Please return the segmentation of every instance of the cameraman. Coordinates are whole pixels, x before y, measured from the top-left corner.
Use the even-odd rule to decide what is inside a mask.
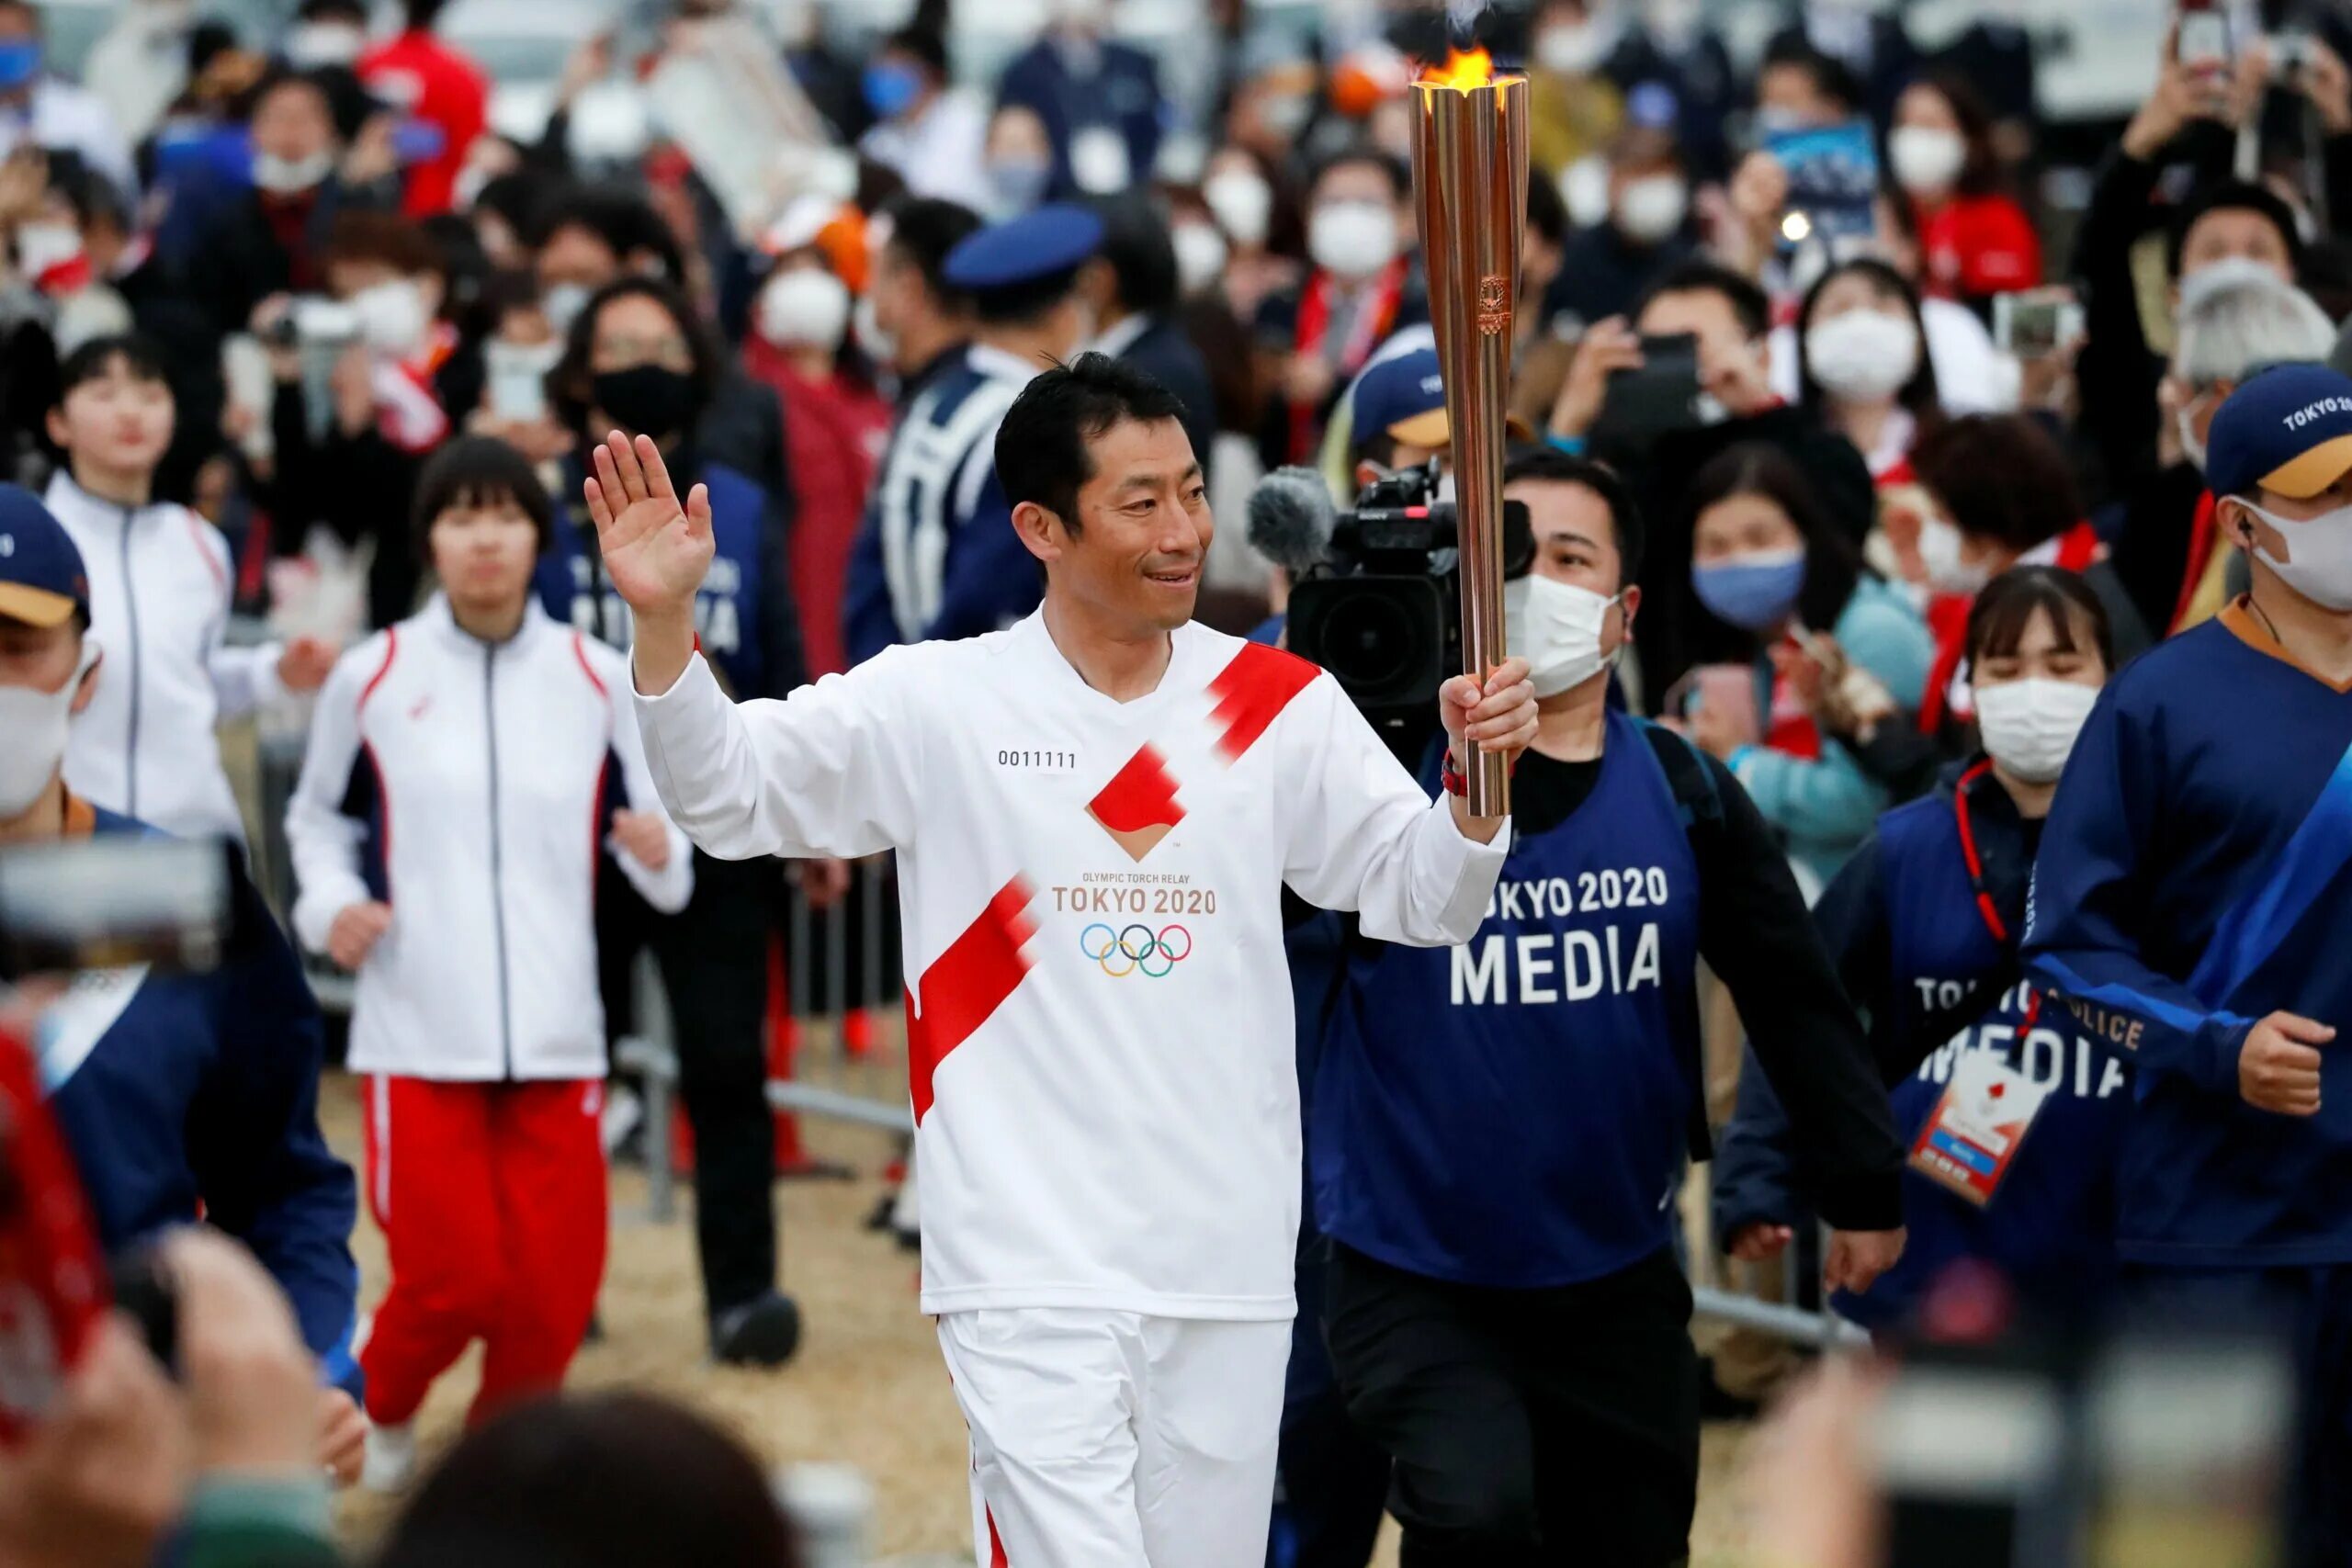
[[[40,1064],[44,1084],[78,1167],[102,1244],[115,1250],[198,1215],[251,1246],[292,1301],[311,1351],[323,1358],[320,1459],[345,1479],[356,1474],[362,1434],[348,1386],[358,1381],[350,1350],[357,1272],[345,1243],[356,1215],[353,1175],[327,1148],[315,1119],[322,1022],[295,955],[242,870],[237,871],[232,939],[222,964],[211,974],[165,976],[137,967],[86,974],[42,1020]],[[101,675],[82,557],[62,525],[28,491],[0,485],[0,846],[101,834],[153,834],[147,825],[93,807],[66,790],[61,773],[71,717],[89,705]]]
[[[1706,1157],[1695,978],[1702,956],[1726,982],[1798,1126],[1811,1183],[1832,1224],[1830,1282],[1864,1288],[1900,1256],[1899,1149],[1867,1046],[1771,834],[1730,773],[1678,737],[1606,706],[1610,672],[1640,607],[1641,524],[1623,481],[1603,466],[1545,450],[1512,461],[1506,493],[1529,506],[1537,552],[1530,576],[1508,588],[1511,650],[1532,660],[1542,728],[1516,774],[1510,858],[1480,932],[1469,944],[1421,953],[1354,940],[1318,1065],[1307,1141],[1317,1220],[1335,1242],[1325,1326],[1334,1366],[1356,1424],[1396,1457],[1390,1506],[1404,1525],[1406,1559],[1422,1568],[1558,1562],[1573,1550],[1626,1568],[1686,1560],[1698,1472],[1699,1371],[1687,1332],[1691,1300],[1674,1255],[1672,1204],[1685,1157]]]

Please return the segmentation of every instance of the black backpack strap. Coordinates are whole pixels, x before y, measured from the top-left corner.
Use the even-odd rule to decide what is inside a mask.
[[[1701,825],[1718,826],[1724,820],[1724,809],[1713,768],[1709,767],[1705,757],[1687,737],[1651,721],[1636,719],[1667,777],[1681,823],[1688,834]]]

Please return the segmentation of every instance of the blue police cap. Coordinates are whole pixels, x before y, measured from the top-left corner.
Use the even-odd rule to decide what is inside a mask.
[[[2298,501],[2317,496],[2352,470],[2352,378],[2322,366],[2297,364],[2266,369],[2240,384],[2215,413],[2207,437],[2207,486],[2215,496],[2251,496],[2259,489]]]
[[[0,484],[0,615],[44,628],[62,624],[77,611],[86,622],[89,612],[89,582],[81,554],[62,525],[33,493],[15,484]]]
[[[966,290],[989,291],[1034,283],[1073,270],[1100,252],[1105,235],[1101,219],[1084,208],[1066,204],[1050,204],[972,232],[953,248],[944,261],[943,275],[948,284]]]

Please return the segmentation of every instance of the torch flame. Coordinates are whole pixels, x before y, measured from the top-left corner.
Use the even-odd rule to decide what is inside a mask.
[[[1420,79],[1425,84],[1460,91],[1467,91],[1490,85],[1494,80],[1491,57],[1484,48],[1466,52],[1452,48],[1443,69],[1426,72]]]

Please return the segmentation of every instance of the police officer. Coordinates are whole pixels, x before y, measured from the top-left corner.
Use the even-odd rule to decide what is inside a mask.
[[[993,460],[994,438],[1006,411],[1032,378],[1076,351],[1094,332],[1078,291],[1080,269],[1103,244],[1102,220],[1080,207],[1049,206],[974,232],[949,253],[943,275],[947,285],[972,297],[977,330],[960,362],[935,373],[906,410],[886,461],[848,575],[844,626],[850,660],[857,663],[892,644],[977,635],[999,629],[1035,609],[1043,591],[1035,565],[1017,538]]]
[[[768,950],[784,884],[773,863],[720,861],[696,852],[694,898],[679,915],[657,917],[619,876],[599,879],[598,935],[609,1022],[626,1020],[628,969],[639,948],[652,947],[677,1032],[681,1093],[695,1136],[697,1235],[713,1353],[723,1361],[772,1365],[789,1358],[798,1340],[797,1306],[776,1290],[773,1119],[765,1102]],[[700,646],[738,697],[782,697],[806,681],[805,665],[771,497],[748,476],[711,457],[695,438],[719,379],[723,357],[674,288],[660,279],[629,276],[600,288],[571,322],[563,356],[549,376],[550,401],[582,452],[615,426],[660,443],[680,482],[707,489],[718,550],[694,606]],[[562,513],[534,583],[548,615],[625,650],[632,643],[629,613],[606,579],[582,496],[584,457],[566,459]]]
[[[1511,649],[1531,659],[1543,726],[1513,780],[1514,842],[1484,926],[1468,944],[1425,953],[1356,945],[1317,1067],[1308,1140],[1317,1215],[1335,1244],[1325,1322],[1332,1359],[1355,1421],[1395,1457],[1390,1506],[1404,1525],[1406,1561],[1423,1568],[1602,1562],[1635,1568],[1685,1560],[1698,1472],[1699,1370],[1687,1330],[1691,1297],[1673,1254],[1673,1207],[1685,1156],[1705,1155],[1696,980],[1702,955],[1725,982],[1796,1119],[1818,1208],[1838,1229],[1827,1258],[1831,1283],[1864,1287],[1900,1254],[1899,1149],[1869,1050],[1770,832],[1731,775],[1679,737],[1607,705],[1610,670],[1639,610],[1640,526],[1623,482],[1607,468],[1546,449],[1513,460],[1507,492],[1531,508],[1536,563],[1506,599]]]
[[[2033,565],[2008,571],[1984,589],[1971,613],[1964,641],[1984,751],[1955,765],[1934,792],[1890,812],[1826,890],[1814,912],[1850,998],[1864,1013],[1910,1157],[1903,1186],[1907,1244],[1901,1260],[1866,1293],[1840,1295],[1832,1304],[1849,1319],[1884,1331],[1907,1327],[1939,1277],[1964,1259],[1995,1269],[2035,1317],[2064,1322],[2098,1309],[2114,1278],[2114,1161],[2130,1098],[2126,1069],[2078,1034],[2068,1013],[2023,983],[2018,953],[2029,877],[2060,773],[2109,670],[2112,635],[2099,597],[2080,574]],[[1801,1217],[1786,1119],[1768,1081],[1749,1069],[1714,1162],[1716,1229],[1736,1258],[1762,1259],[1787,1246]],[[2001,1106],[1988,1123],[1974,1108]]]

